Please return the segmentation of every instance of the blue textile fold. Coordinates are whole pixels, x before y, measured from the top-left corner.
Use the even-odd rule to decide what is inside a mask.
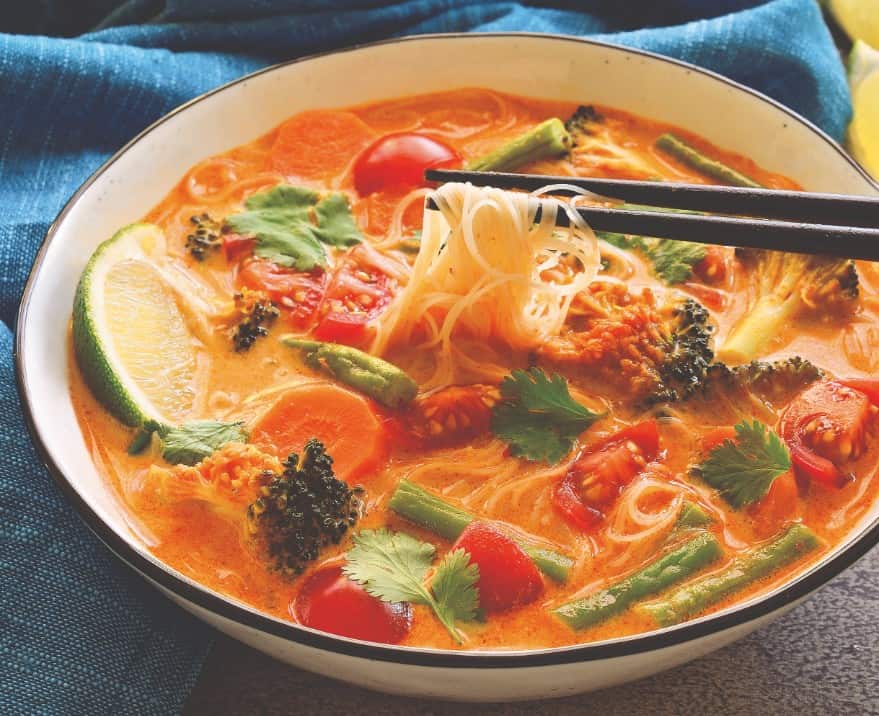
[[[332,3],[315,0],[130,0],[113,8],[94,31],[70,39],[0,33],[0,321],[0,616],[0,709],[1,713],[116,714],[177,713],[194,681],[210,645],[210,631],[174,607],[113,558],[82,525],[40,465],[26,435],[15,390],[11,354],[11,331],[24,281],[43,235],[66,199],[118,147],[158,117],[191,97],[267,64],[341,46],[414,33],[510,30],[588,35],[680,58],[710,68],[762,91],[797,110],[839,139],[850,117],[850,103],[841,62],[814,0],[717,0],[671,0],[661,3],[592,0],[571,11],[569,3],[476,2],[461,0],[410,0],[389,4],[365,0]],[[75,1],[46,0],[43,27],[52,28],[54,17],[75,17]]]

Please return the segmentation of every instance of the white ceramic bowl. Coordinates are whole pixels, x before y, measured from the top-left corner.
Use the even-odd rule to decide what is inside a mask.
[[[263,70],[193,100],[152,125],[107,162],[75,194],[49,230],[30,277],[21,306],[16,341],[18,380],[31,431],[47,466],[92,530],[124,561],[178,603],[217,628],[281,660],[323,674],[386,692],[463,700],[509,700],[567,695],[617,684],[669,668],[723,646],[777,617],[859,558],[879,540],[879,509],[874,509],[840,546],[800,577],[772,593],[672,629],[568,648],[526,651],[456,652],[376,645],[328,635],[273,618],[201,586],[155,559],[130,527],[114,493],[95,470],[76,422],[68,391],[67,324],[77,278],[95,247],[119,227],[139,219],[198,161],[257,137],[294,113],[313,107],[333,107],[464,86],[480,86],[523,95],[610,105],[690,129],[718,145],[749,156],[768,169],[791,176],[809,190],[876,195],[879,190],[837,144],[812,125],[772,100],[704,70],[651,54],[570,37],[518,34],[425,36],[381,43],[322,55]]]

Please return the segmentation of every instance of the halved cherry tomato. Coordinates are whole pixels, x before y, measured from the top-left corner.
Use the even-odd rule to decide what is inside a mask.
[[[266,291],[274,302],[282,309],[290,322],[298,328],[304,330],[311,325],[316,315],[317,309],[323,299],[326,274],[321,271],[306,273],[282,267],[267,260],[254,258],[245,260],[241,265],[237,277],[238,284],[249,288]]]
[[[460,163],[460,158],[456,151],[444,142],[425,135],[414,133],[392,133],[384,136],[374,142],[363,151],[355,163],[353,176],[355,187],[362,196],[390,188],[413,187],[425,185],[424,171],[429,168],[449,167]]]
[[[479,566],[479,606],[487,613],[502,612],[534,601],[542,593],[543,581],[534,563],[518,544],[490,523],[474,521],[467,526],[451,549],[463,549],[469,553],[471,562]]]
[[[360,260],[356,247],[343,258],[331,276],[318,312],[319,320],[313,336],[320,340],[357,346],[364,343],[369,333],[369,323],[388,306],[392,297],[391,282],[386,274]]]
[[[866,393],[835,381],[821,381],[806,388],[791,402],[779,421],[779,432],[790,449],[792,462],[798,475],[827,486],[842,487],[854,478],[839,468],[839,464],[859,456],[866,447],[866,432],[875,411]]]
[[[570,525],[584,531],[591,531],[604,517],[607,510],[627,484],[642,471],[645,465],[656,458],[659,452],[659,439],[658,426],[656,420],[648,420],[621,430],[596,443],[581,454],[564,477],[553,488],[553,503],[556,510]]]
[[[381,643],[397,644],[410,632],[412,622],[412,608],[410,604],[385,602],[367,593],[362,586],[351,580],[343,574],[339,565],[331,565],[320,568],[308,577],[290,607],[291,613],[298,622],[306,626],[346,637]]]

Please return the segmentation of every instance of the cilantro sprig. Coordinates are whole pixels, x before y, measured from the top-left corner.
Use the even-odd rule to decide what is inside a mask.
[[[209,420],[189,421],[179,426],[162,425],[154,421],[148,421],[137,434],[128,449],[129,454],[137,454],[146,449],[153,433],[157,433],[162,442],[162,457],[171,464],[195,465],[229,442],[247,442],[248,434],[242,422],[233,422],[229,423]]]
[[[779,436],[755,419],[753,422],[744,421],[735,425],[736,441],[726,440],[711,450],[707,458],[693,469],[709,485],[715,488],[728,503],[737,509],[760,500],[769,490],[774,480],[792,467],[789,451]]]
[[[576,438],[602,416],[577,402],[570,395],[566,380],[557,373],[549,377],[539,368],[534,367],[526,371],[517,369],[500,384],[502,400],[493,408],[491,426],[495,435],[508,443],[512,455],[535,461],[558,462],[570,451]]]
[[[255,254],[279,265],[309,271],[326,265],[325,245],[340,247],[352,246],[362,241],[362,236],[351,213],[347,198],[342,193],[332,193],[323,198],[316,192],[307,188],[288,185],[279,185],[269,190],[252,195],[245,202],[246,211],[228,216],[225,223],[234,231],[244,236],[252,236],[256,239]]]
[[[447,553],[437,566],[429,585],[426,579],[436,553],[434,545],[420,541],[404,533],[380,529],[361,531],[353,537],[354,546],[347,554],[343,571],[350,579],[361,584],[369,594],[388,602],[407,602],[429,606],[439,620],[457,642],[462,643],[463,639],[455,621],[471,621],[476,618],[479,606],[478,565],[470,563],[469,554],[461,548]]]
[[[611,232],[596,232],[596,235],[615,246],[623,249],[640,251],[651,263],[655,274],[666,283],[675,284],[687,281],[692,275],[693,267],[706,257],[706,248],[704,244],[622,234]]]

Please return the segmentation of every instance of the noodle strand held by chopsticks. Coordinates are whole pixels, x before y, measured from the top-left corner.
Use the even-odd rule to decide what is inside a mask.
[[[514,351],[529,351],[560,331],[574,296],[585,289],[594,279],[601,265],[596,236],[575,212],[570,212],[572,226],[562,229],[555,226],[556,213],[562,206],[546,202],[539,223],[534,223],[537,204],[530,195],[449,182],[432,195],[439,211],[425,210],[421,247],[408,282],[380,320],[370,352],[382,356],[391,345],[411,345],[413,341],[425,346],[435,346],[438,354],[436,370],[423,387],[436,387],[453,382],[462,351],[453,349],[452,338],[472,338],[481,341],[491,340]]]

